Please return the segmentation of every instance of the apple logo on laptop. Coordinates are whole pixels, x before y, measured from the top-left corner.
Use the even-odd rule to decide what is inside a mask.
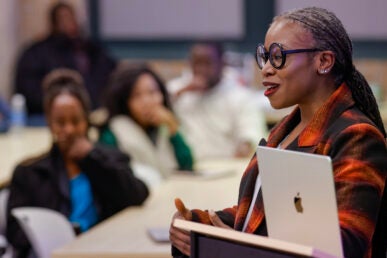
[[[295,208],[298,213],[302,213],[303,211],[302,203],[302,199],[299,192],[298,192],[296,196],[294,198],[294,202]]]

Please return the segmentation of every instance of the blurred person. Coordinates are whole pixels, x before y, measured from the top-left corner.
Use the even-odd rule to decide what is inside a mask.
[[[79,225],[81,232],[85,231],[99,222],[129,206],[142,204],[146,199],[149,193],[145,184],[134,176],[129,165],[129,157],[116,150],[93,144],[87,137],[88,127],[89,101],[87,93],[84,88],[81,76],[75,71],[67,69],[57,69],[48,74],[44,81],[44,110],[53,141],[51,148],[48,152],[20,163],[15,169],[10,186],[10,193],[8,205],[7,239],[18,250],[18,257],[27,257],[31,251],[29,243],[24,233],[11,213],[12,208],[27,206],[42,207],[58,211],[63,214],[73,223]]]
[[[223,52],[220,44],[212,43],[198,43],[193,46],[190,52],[190,59],[191,72],[169,82],[168,89],[173,98],[173,107],[178,116],[182,130],[194,152],[194,156],[199,160],[215,158],[244,157],[251,155],[255,148],[256,141],[265,136],[267,131],[264,117],[250,91],[242,86],[238,77],[224,71]]]
[[[145,65],[126,65],[119,66],[112,76],[109,85],[110,94],[107,96],[106,105],[109,116],[108,120],[100,136],[100,142],[118,147],[123,151],[132,157],[132,161],[143,165],[151,167],[160,173],[162,177],[166,178],[175,170],[193,170],[193,158],[190,149],[179,130],[179,124],[172,110],[167,92],[164,83],[157,74]]]
[[[67,3],[62,2],[58,2],[50,9],[49,16],[50,32],[47,37],[34,43],[23,51],[18,60],[16,68],[14,92],[24,94],[26,101],[27,109],[31,122],[33,117],[43,117],[43,112],[41,83],[44,76],[52,70],[56,68],[68,68],[76,70],[81,73],[84,79],[86,88],[91,98],[92,110],[100,106],[100,99],[105,87],[109,74],[115,68],[116,63],[99,45],[84,37],[79,24],[76,18],[76,13],[72,6]]]
[[[257,62],[263,76],[263,85],[266,89],[264,93],[273,107],[277,109],[297,105],[295,109],[272,129],[267,141],[261,141],[261,145],[277,148],[329,156],[332,160],[342,244],[345,257],[357,258],[370,257],[386,257],[386,249],[387,229],[385,224],[387,204],[385,187],[387,168],[386,132],[382,122],[376,101],[366,80],[353,64],[351,41],[341,22],[333,12],[317,7],[309,7],[290,11],[275,17],[266,34],[265,42],[257,47]],[[254,154],[241,179],[238,205],[219,211],[187,210],[181,200],[176,200],[177,211],[174,217],[185,219],[259,235],[267,236],[264,208],[260,183],[257,157]],[[171,226],[170,237],[175,257],[190,254],[190,238],[187,232]]]

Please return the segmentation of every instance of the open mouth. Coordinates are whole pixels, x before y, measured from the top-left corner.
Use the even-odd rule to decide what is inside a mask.
[[[279,87],[278,85],[270,85],[272,86],[268,86],[264,93],[265,96],[267,97],[273,94],[275,93],[273,92],[276,92]]]

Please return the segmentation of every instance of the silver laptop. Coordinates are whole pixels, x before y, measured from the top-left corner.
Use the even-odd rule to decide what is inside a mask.
[[[327,156],[318,155],[259,146],[257,149],[259,172],[261,179],[262,194],[269,237],[295,243],[306,245],[331,254],[337,257],[343,257],[343,253],[338,218],[337,206],[331,159]]]

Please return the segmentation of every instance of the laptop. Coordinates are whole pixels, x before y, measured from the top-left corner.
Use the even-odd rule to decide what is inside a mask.
[[[338,257],[343,257],[343,253],[340,232],[335,189],[333,177],[332,164],[330,157],[326,156],[259,146],[257,152],[259,170],[268,234],[270,238],[306,245],[328,253]]]

